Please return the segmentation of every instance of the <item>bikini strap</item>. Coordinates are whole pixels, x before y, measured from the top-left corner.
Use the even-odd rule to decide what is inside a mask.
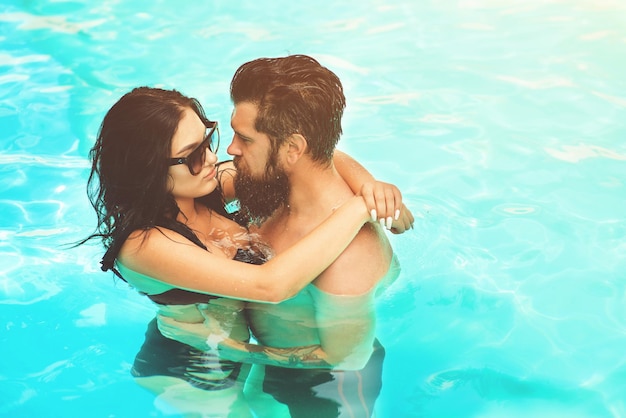
[[[114,235],[113,239],[111,244],[105,253],[100,263],[102,272],[110,270],[118,277],[125,281],[126,281],[115,267],[115,261],[122,246],[132,231],[138,228],[126,228]],[[191,229],[179,222],[170,220],[163,220],[151,227],[164,227],[178,233],[205,250],[209,250],[205,246]]]

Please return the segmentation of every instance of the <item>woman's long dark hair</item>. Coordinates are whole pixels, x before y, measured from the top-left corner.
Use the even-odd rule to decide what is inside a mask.
[[[110,268],[113,260],[130,232],[162,226],[178,230],[182,229],[191,232],[186,226],[175,220],[180,211],[168,187],[168,171],[172,140],[185,109],[190,108],[204,121],[208,120],[198,100],[184,96],[179,91],[145,87],[139,87],[121,97],[106,114],[100,128],[96,142],[89,154],[92,165],[87,185],[87,195],[97,215],[97,226],[95,232],[78,244],[82,244],[94,238],[100,238],[107,251],[117,246],[106,266],[103,259],[103,270]],[[199,200],[210,208],[222,214],[226,214],[220,189]]]

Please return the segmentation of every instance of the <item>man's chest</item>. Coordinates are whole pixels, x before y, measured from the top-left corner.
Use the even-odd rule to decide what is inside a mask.
[[[314,229],[317,225],[311,222],[298,222],[286,217],[278,217],[280,218],[270,219],[253,232],[256,232],[261,240],[270,247],[275,254],[279,254],[291,247]]]

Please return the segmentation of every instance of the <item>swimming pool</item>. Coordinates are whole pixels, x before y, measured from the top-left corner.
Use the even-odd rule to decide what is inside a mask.
[[[625,5],[617,0],[586,1],[445,1],[270,2],[218,2],[180,6],[180,2],[60,1],[5,2],[0,7],[0,299],[1,308],[0,411],[1,416],[108,417],[168,416],[168,412],[134,382],[128,372],[154,310],[149,302],[99,271],[99,247],[68,250],[61,245],[83,237],[93,230],[94,219],[84,193],[88,152],[103,114],[122,93],[137,85],[161,85],[198,97],[208,113],[223,123],[223,142],[230,138],[228,84],[235,68],[251,58],[299,53],[312,54],[342,78],[348,102],[340,148],[351,153],[380,178],[398,184],[418,219],[414,232],[391,238],[403,266],[402,276],[379,302],[378,336],[386,349],[382,390],[376,408],[377,417],[626,417],[626,148]]]

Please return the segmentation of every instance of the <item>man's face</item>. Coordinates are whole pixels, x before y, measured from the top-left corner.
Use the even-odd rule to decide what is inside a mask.
[[[282,204],[287,201],[289,194],[289,184],[287,176],[279,160],[279,150],[272,150],[270,138],[265,134],[258,132],[254,126],[258,112],[257,105],[250,103],[244,102],[236,105],[231,118],[231,125],[234,131],[234,137],[226,152],[234,157],[234,164],[237,169],[237,175],[235,181],[235,190],[241,206],[243,213],[256,223],[261,223],[266,219]]]

